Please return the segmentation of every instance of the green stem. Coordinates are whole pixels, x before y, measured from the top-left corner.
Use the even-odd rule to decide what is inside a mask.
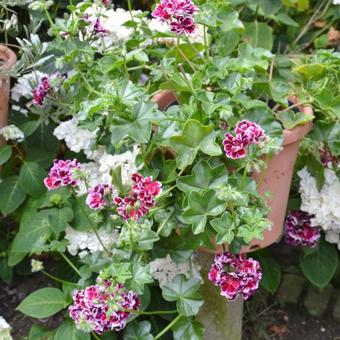
[[[206,58],[209,63],[210,60],[209,53],[209,49],[207,37],[207,28],[205,24],[203,28],[204,30],[204,42],[205,52]]]
[[[64,253],[60,252],[59,253],[63,258],[70,266],[81,278],[81,275],[79,271],[75,266],[67,257]]]
[[[79,286],[76,283],[68,281],[66,281],[54,276],[55,275],[50,274],[47,272],[43,270],[40,271],[47,277],[57,282],[63,283],[75,286]]]
[[[44,8],[45,14],[49,22],[51,27],[54,25],[53,21],[46,7]]]
[[[89,91],[94,93],[100,96],[102,96],[102,93],[101,93],[93,88],[86,78],[85,77],[81,71],[79,71],[79,73],[86,86]]]
[[[91,331],[92,336],[97,340],[100,340],[100,338],[99,335],[98,337],[96,333],[92,332]]]
[[[168,331],[178,322],[181,317],[181,315],[179,315],[174,319],[159,333],[155,336],[154,340],[160,339],[164,334]]]
[[[157,199],[159,199],[164,196],[166,195],[174,189],[176,188],[176,185],[173,186],[161,193],[162,194],[158,196]]]
[[[168,314],[173,314],[177,313],[177,310],[173,310],[159,311],[140,311],[130,310],[122,308],[123,311],[126,312],[133,314],[144,315],[151,315]]]

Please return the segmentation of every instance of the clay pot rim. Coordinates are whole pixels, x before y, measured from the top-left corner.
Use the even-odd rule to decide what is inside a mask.
[[[0,67],[0,71],[4,71],[3,70],[7,71],[12,68],[15,64],[17,60],[16,54],[9,48],[6,46],[2,44],[0,44],[0,59],[2,59],[6,62],[1,66]]]
[[[283,136],[284,140],[282,145],[288,145],[293,143],[304,138],[305,135],[311,130],[312,126],[312,120],[303,125],[299,125],[292,129],[283,129]],[[166,109],[169,105],[169,103],[176,101],[176,97],[174,91],[170,90],[163,90],[153,96],[152,101],[158,103],[160,110]],[[308,106],[299,106],[300,111],[308,115],[313,116],[313,111],[312,107]],[[297,100],[296,97],[290,97],[291,101],[296,104]]]

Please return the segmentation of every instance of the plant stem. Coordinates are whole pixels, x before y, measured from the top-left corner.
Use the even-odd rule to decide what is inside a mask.
[[[41,270],[42,273],[47,277],[57,282],[63,283],[75,286],[77,286],[77,284],[73,282],[63,280],[59,278],[54,276],[55,275],[50,274],[44,270]]]
[[[193,63],[192,63],[181,49],[180,46],[180,37],[178,36],[177,38],[176,49],[178,53],[179,53],[188,64],[193,71],[194,71],[195,73],[196,69]]]
[[[204,42],[205,52],[206,58],[209,63],[210,60],[209,53],[209,49],[207,37],[207,29],[206,25],[203,26],[204,34]]]
[[[171,321],[162,331],[155,336],[154,340],[160,339],[165,333],[169,330],[178,322],[181,317],[180,313],[176,318]]]
[[[150,315],[167,314],[173,314],[177,313],[177,310],[173,310],[159,311],[140,311],[130,310],[122,308],[123,311],[133,314],[144,315]]]
[[[162,198],[160,197],[164,196],[170,192],[177,187],[176,186],[175,184],[174,186],[173,186],[161,193],[162,194],[158,196],[157,199]]]
[[[44,8],[45,14],[50,24],[50,26],[53,26],[54,24],[50,15],[47,8],[46,7]]]
[[[81,278],[81,275],[79,271],[75,266],[67,257],[64,253],[60,252],[59,253],[63,258],[70,266]]]
[[[278,111],[281,112],[285,112],[290,110],[296,107],[306,105],[304,104],[309,104],[312,102],[308,101],[304,101],[306,102],[299,102],[292,105],[285,109],[281,110]]]
[[[91,331],[92,336],[97,340],[100,340],[100,336],[99,338],[96,333],[92,332]]]

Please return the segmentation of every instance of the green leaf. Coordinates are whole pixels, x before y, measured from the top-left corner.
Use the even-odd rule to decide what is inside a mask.
[[[202,340],[203,338],[204,328],[201,323],[195,320],[190,319],[182,317],[172,328],[174,340]]]
[[[229,212],[225,211],[221,217],[211,220],[210,223],[211,225],[217,233],[216,238],[216,243],[219,244],[227,243],[229,244],[233,241],[234,235],[235,224],[232,216]]]
[[[89,333],[86,333],[76,329],[74,322],[71,320],[65,320],[57,329],[56,333],[53,340],[91,340],[91,337]]]
[[[305,113],[300,111],[296,113],[292,110],[287,110],[289,111],[278,111],[277,115],[277,119],[282,122],[284,128],[287,129],[292,129],[297,126],[300,125],[304,125],[315,118],[313,115],[308,115]]]
[[[273,46],[273,35],[272,28],[265,23],[256,21],[252,22],[245,23],[245,31],[243,37],[243,38],[246,42],[251,44],[253,47],[258,48],[262,48],[271,51]]]
[[[318,247],[315,252],[301,258],[300,261],[300,266],[304,274],[310,282],[319,288],[322,289],[329,283],[333,276],[336,270],[338,263],[338,254],[336,249],[334,245],[328,243],[323,240],[321,240]]]
[[[138,293],[138,294],[142,294],[143,293],[145,284],[152,283],[153,279],[150,273],[150,266],[148,265],[143,265],[140,261],[134,260],[131,265],[131,269],[132,279],[128,280],[126,284],[127,284],[130,289]]]
[[[147,143],[150,137],[152,129],[152,123],[158,121],[163,115],[161,112],[157,110],[156,104],[151,102],[144,102],[142,101],[137,104],[133,106],[132,110],[126,118],[127,113],[122,117],[114,117],[111,127],[111,143],[115,145],[123,139],[128,136],[138,143]]]
[[[139,323],[136,321],[132,321],[134,322],[130,323],[124,332],[124,340],[150,340],[154,339],[153,335],[150,333],[151,329],[151,325],[149,321],[143,321]]]
[[[176,301],[176,305],[179,313],[185,316],[189,316],[196,315],[198,312],[200,307],[203,305],[204,301],[201,297],[198,291],[201,285],[201,281],[199,279],[195,278],[186,279],[185,274],[179,274],[170,282],[163,286],[162,293],[163,296],[166,301]]]
[[[40,195],[44,192],[45,188],[43,180],[46,176],[46,172],[36,163],[32,162],[24,162],[20,170],[19,180],[19,184],[22,189],[28,194],[36,197]]]
[[[11,146],[7,145],[4,145],[0,146],[0,165],[2,165],[7,162],[10,158],[12,154],[12,150]]]
[[[84,231],[89,230],[92,228],[88,216],[90,216],[93,211],[87,206],[85,202],[86,198],[86,195],[79,197],[73,201],[72,209],[73,208],[74,217],[72,223],[72,227],[78,230]]]
[[[56,288],[42,288],[32,293],[21,302],[17,308],[17,309],[24,314],[34,318],[46,318],[52,316],[66,307],[67,307],[67,303],[65,300],[63,292]]]
[[[51,209],[51,214],[49,217],[50,224],[51,228],[56,236],[58,237],[60,232],[64,231],[69,224],[69,222],[71,222],[73,218],[73,212],[71,208],[69,207],[64,207],[60,209],[53,208],[55,209]]]
[[[281,269],[279,264],[268,250],[261,250],[253,254],[253,257],[259,261],[260,263],[262,274],[263,275],[260,283],[262,287],[263,287],[272,294],[276,292],[281,280]]]
[[[191,175],[180,177],[177,181],[177,186],[180,190],[188,193],[194,191],[200,191],[209,189],[213,189],[219,186],[221,186],[227,183],[228,179],[227,171],[225,165],[220,165],[214,168],[210,166],[208,162],[204,160],[201,160],[193,167]]]
[[[4,258],[0,258],[0,279],[1,279],[8,284],[9,284],[12,278],[13,274],[13,270],[7,263],[6,258],[2,257]]]
[[[293,69],[293,72],[302,75],[305,80],[307,81],[313,79],[319,79],[324,76],[324,75],[326,71],[326,66],[322,64],[316,63],[312,64],[308,64],[297,67]]]
[[[0,210],[3,215],[7,215],[13,212],[22,204],[26,197],[25,192],[20,188],[19,183],[19,176],[12,176],[4,179],[0,184]]]
[[[158,234],[152,230],[151,229],[151,223],[147,220],[142,224],[140,226],[140,231],[138,237],[138,245],[140,249],[145,250],[151,250],[153,247],[153,243],[157,242],[160,239]]]
[[[41,326],[39,325],[33,324],[31,328],[30,329],[28,336],[28,340],[53,340],[54,338],[54,331],[47,330]]]
[[[216,197],[216,193],[211,189],[203,194],[196,192],[190,192],[188,200],[188,205],[185,209],[181,217],[184,223],[191,224],[193,229],[193,234],[198,234],[203,232],[205,228],[208,216],[216,216],[220,214],[224,211],[226,206],[226,202],[221,201]]]
[[[182,135],[178,136],[174,136],[169,139],[169,144],[177,153],[177,164],[179,169],[183,169],[194,161],[198,151],[201,151],[206,154],[212,156],[218,156],[222,154],[221,148],[215,141],[216,137],[216,133],[212,125],[204,126],[199,122],[195,120],[188,120],[185,125],[183,129]]]
[[[20,129],[24,134],[26,138],[33,134],[36,131],[40,124],[38,120],[33,120],[35,121],[30,121],[24,122],[24,123],[20,125]]]

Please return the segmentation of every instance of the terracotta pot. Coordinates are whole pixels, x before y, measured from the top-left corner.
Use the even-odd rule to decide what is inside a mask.
[[[312,127],[312,121],[306,124],[295,128],[291,130],[284,130],[283,135],[284,139],[281,151],[271,159],[269,161],[266,169],[259,173],[254,174],[255,181],[259,183],[258,190],[262,196],[267,192],[272,192],[271,198],[266,197],[267,204],[270,210],[268,218],[272,223],[272,229],[264,231],[263,240],[253,240],[250,245],[242,248],[241,253],[246,253],[267,247],[277,241],[280,237],[282,233],[289,195],[294,168],[298,152],[300,142]],[[160,110],[166,110],[170,105],[176,101],[175,94],[171,91],[164,91],[157,94],[153,99],[158,105]],[[206,248],[200,250],[211,253],[220,253],[224,251],[222,245],[216,245],[215,251]],[[309,115],[313,115],[313,111],[311,107],[306,106],[298,108],[303,112]],[[296,98],[292,97],[291,102],[296,103]]]
[[[17,59],[15,53],[10,49],[3,45],[0,45],[0,61],[4,61],[4,65],[0,65],[0,129],[7,124],[8,105],[10,90],[10,79],[7,73],[15,64]],[[4,144],[4,139],[0,136],[0,145]]]

